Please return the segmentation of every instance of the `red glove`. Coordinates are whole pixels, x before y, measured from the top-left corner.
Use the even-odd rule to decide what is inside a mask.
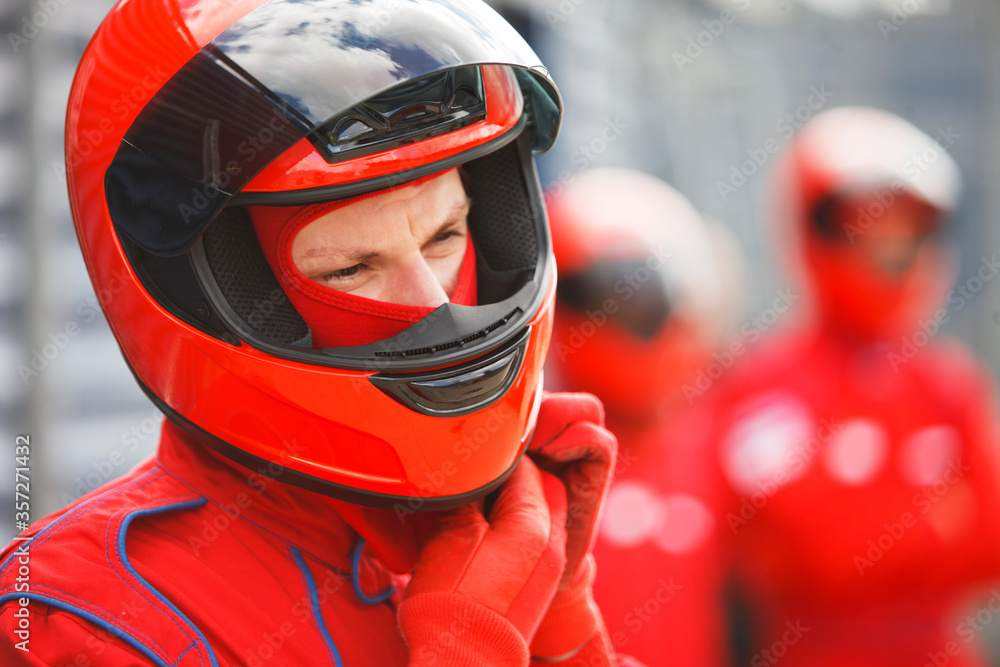
[[[531,644],[532,655],[547,662],[575,655],[587,647],[586,653],[602,652],[611,660],[611,651],[599,610],[593,600],[591,590],[595,567],[590,552],[594,544],[599,516],[610,481],[617,452],[616,439],[603,426],[603,409],[597,398],[587,394],[544,394],[535,432],[528,451],[540,467],[553,473],[562,479],[567,490],[568,507],[566,556],[567,565],[556,596]]]
[[[398,613],[400,628],[411,652],[411,665],[460,665],[465,666],[526,665],[528,661],[527,639],[534,634],[557,589],[565,563],[566,496],[561,482],[524,458],[503,486],[487,518],[481,513],[479,503],[440,513],[438,525],[421,551],[414,575]]]
[[[544,393],[535,431],[528,449],[529,454],[539,467],[556,475],[564,482],[567,492],[568,509],[566,554],[567,564],[559,591],[567,591],[580,572],[586,555],[591,552],[596,536],[596,526],[613,470],[617,449],[615,437],[603,427],[604,415],[600,401],[590,394],[574,393]]]

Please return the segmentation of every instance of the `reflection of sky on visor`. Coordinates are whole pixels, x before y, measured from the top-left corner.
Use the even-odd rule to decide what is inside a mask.
[[[247,15],[214,40],[214,44],[235,62],[311,120],[318,123],[403,79],[467,63],[506,63],[538,67],[538,58],[508,24],[486,5],[459,0],[401,0],[378,7],[370,0],[331,2],[327,0],[274,0]],[[287,48],[290,40],[297,48],[290,58]]]

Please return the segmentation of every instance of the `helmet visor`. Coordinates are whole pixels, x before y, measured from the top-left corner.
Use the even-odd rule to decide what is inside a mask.
[[[184,253],[233,196],[274,159],[304,137],[323,133],[328,123],[365,101],[403,83],[438,72],[482,64],[504,64],[514,68],[523,93],[533,153],[543,152],[552,145],[558,130],[562,102],[539,59],[514,29],[485,4],[472,0],[408,0],[387,4],[321,0],[272,0],[234,23],[183,66],[150,101],[128,131],[104,179],[110,213],[118,230],[149,253],[166,256]],[[330,163],[343,158],[335,151],[323,153]]]

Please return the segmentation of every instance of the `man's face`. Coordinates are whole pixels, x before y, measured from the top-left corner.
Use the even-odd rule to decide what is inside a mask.
[[[912,268],[923,245],[933,237],[933,232],[940,226],[939,213],[913,196],[894,195],[886,190],[880,199],[873,193],[845,197],[837,211],[842,229],[852,224],[855,231],[850,238],[851,249],[860,255],[867,264],[890,279],[899,280]],[[883,205],[887,198],[891,198],[891,203]]]
[[[814,233],[807,240],[805,247],[811,281],[827,318],[841,328],[865,335],[886,336],[909,330],[943,298],[950,273],[947,244],[941,236],[943,221],[940,212],[908,193],[896,194],[886,190],[881,192],[861,192],[841,197],[832,213],[833,224],[826,234]]]
[[[337,290],[376,300],[403,305],[433,308],[449,301],[455,289],[467,246],[469,201],[457,170],[453,170],[444,175],[419,184],[382,193],[330,212],[306,225],[292,241],[291,252],[293,263],[307,278]]]

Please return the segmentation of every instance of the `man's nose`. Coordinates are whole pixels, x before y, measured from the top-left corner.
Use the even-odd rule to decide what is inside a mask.
[[[421,254],[417,253],[407,259],[395,273],[393,289],[389,292],[397,296],[392,300],[401,305],[436,308],[450,300],[440,280]]]

